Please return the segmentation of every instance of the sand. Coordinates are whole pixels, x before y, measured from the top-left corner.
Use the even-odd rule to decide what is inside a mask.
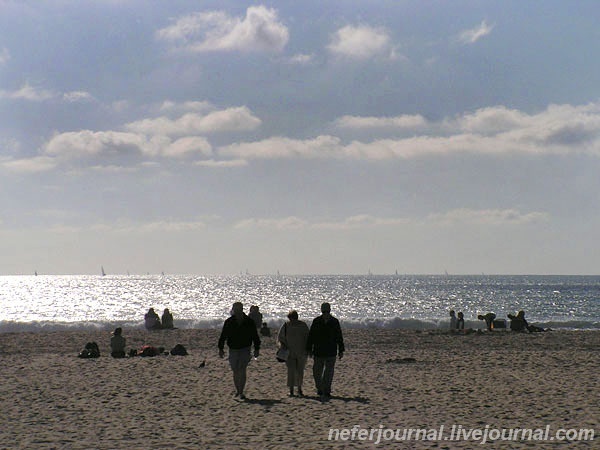
[[[331,401],[321,401],[315,394],[311,361],[307,367],[303,398],[287,396],[285,365],[275,361],[276,337],[264,338],[261,356],[249,364],[246,402],[234,398],[232,377],[226,360],[219,359],[216,346],[219,330],[180,330],[149,332],[124,328],[128,348],[138,348],[147,343],[169,349],[179,342],[189,350],[189,356],[114,359],[109,356],[109,332],[0,333],[0,449],[116,449],[291,448],[302,449],[325,448],[483,448],[476,439],[448,440],[453,425],[462,429],[513,428],[549,429],[551,438],[558,429],[593,429],[599,434],[599,408],[600,331],[555,331],[544,333],[520,334],[503,331],[456,335],[433,331],[397,330],[345,330],[347,355],[337,363]],[[444,425],[442,440],[387,441],[376,444],[376,433],[371,440],[359,438],[359,428],[437,430]],[[600,435],[594,441],[496,441],[484,447],[495,448],[600,448]],[[97,359],[81,359],[76,356],[87,341],[98,341],[102,355]],[[330,429],[355,428],[355,440],[328,440]]]

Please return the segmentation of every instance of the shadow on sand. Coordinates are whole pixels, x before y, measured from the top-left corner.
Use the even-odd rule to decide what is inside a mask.
[[[369,403],[371,401],[367,398],[358,396],[356,397],[347,397],[333,395],[329,397],[311,396],[305,396],[302,398],[318,401],[323,403],[331,401],[342,401],[347,403],[351,402],[355,402],[365,404]]]

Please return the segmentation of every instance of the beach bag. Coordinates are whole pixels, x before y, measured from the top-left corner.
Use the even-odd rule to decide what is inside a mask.
[[[289,349],[281,343],[280,346],[276,353],[276,358],[278,362],[286,362],[289,356]],[[284,330],[284,336],[287,336],[287,323],[285,323],[283,328]]]
[[[176,344],[170,352],[171,355],[181,356],[185,356],[188,354],[186,348],[181,344]]]
[[[276,358],[278,362],[286,362],[289,356],[289,351],[288,349],[284,347],[280,347],[277,352],[276,354]]]
[[[99,348],[96,342],[88,342],[85,346],[83,350],[79,353],[78,357],[83,358],[96,358],[100,357],[100,353]]]

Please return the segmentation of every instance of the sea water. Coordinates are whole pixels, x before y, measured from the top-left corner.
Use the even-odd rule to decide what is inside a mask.
[[[308,321],[319,314],[321,302],[331,302],[333,315],[339,318],[344,327],[416,328],[448,328],[450,309],[463,312],[467,327],[482,328],[484,324],[476,316],[493,311],[500,319],[524,309],[528,321],[542,327],[581,329],[600,329],[600,276],[403,276],[350,275],[310,276],[254,276],[250,275],[228,276],[158,275],[54,276],[0,276],[0,332],[93,329],[109,330],[117,326],[143,328],[143,316],[151,306],[160,314],[166,307],[172,311],[177,328],[212,328],[220,326],[229,313],[233,302],[242,301],[247,312],[250,305],[258,305],[267,323],[274,327],[282,323],[290,309],[297,309],[301,319]]]

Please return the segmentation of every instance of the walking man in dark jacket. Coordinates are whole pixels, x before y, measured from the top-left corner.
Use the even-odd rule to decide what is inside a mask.
[[[325,399],[330,397],[336,357],[342,358],[345,350],[342,333],[339,321],[330,314],[331,308],[330,303],[323,303],[321,306],[322,315],[315,318],[311,325],[307,342],[307,353],[314,356],[313,371],[317,392],[318,395]]]
[[[229,363],[233,372],[233,378],[236,391],[236,396],[243,400],[245,399],[244,391],[247,375],[247,367],[251,359],[251,347],[254,342],[254,358],[258,357],[261,342],[254,321],[247,316],[243,311],[243,305],[240,301],[233,304],[231,317],[225,320],[218,343],[219,355],[222,359],[225,355],[224,346],[226,341],[229,348]]]

